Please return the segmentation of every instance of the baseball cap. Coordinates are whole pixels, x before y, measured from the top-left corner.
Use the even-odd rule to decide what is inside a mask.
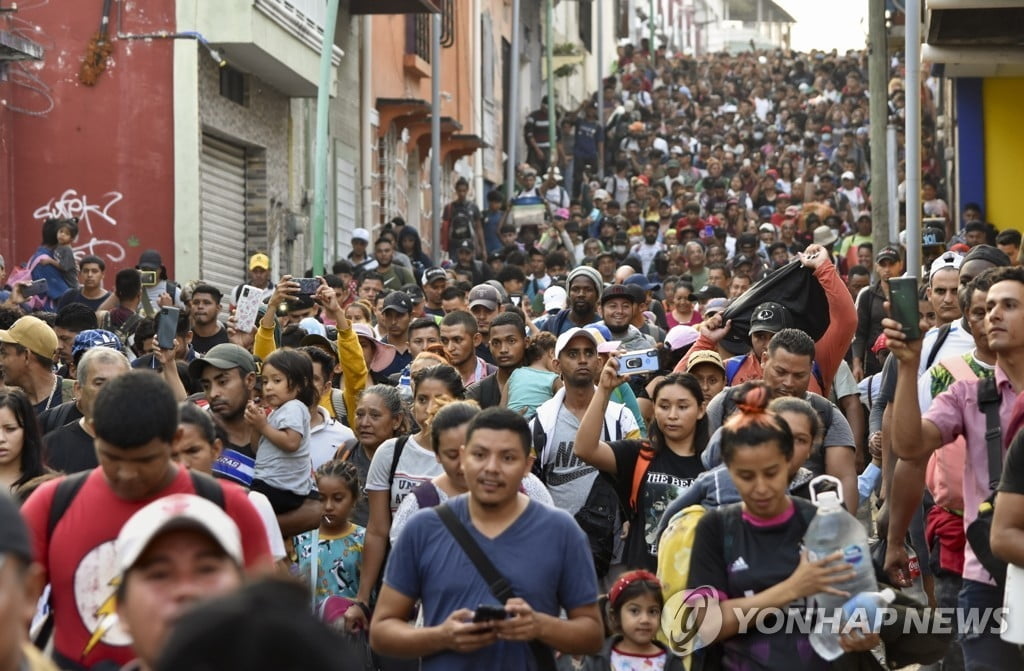
[[[678,325],[671,328],[668,332],[665,338],[665,343],[669,346],[671,350],[676,350],[691,344],[697,340],[698,332],[692,326],[686,325]]]
[[[876,354],[882,350],[887,349],[888,347],[887,339],[884,333],[881,333],[878,337],[870,349],[871,352]]]
[[[397,351],[395,347],[378,339],[369,325],[360,323],[352,324],[352,329],[357,337],[364,338],[370,341],[374,348],[374,355],[370,363],[369,367],[371,371],[378,372],[386,369],[394,361]]]
[[[847,179],[854,180],[857,178],[856,177],[852,171],[846,171],[841,174],[841,180],[845,180]]]
[[[732,268],[737,268],[742,265],[748,264],[753,265],[755,260],[750,256],[743,254],[739,254],[734,257]]]
[[[249,263],[249,269],[253,270],[257,268],[270,269],[270,259],[266,254],[260,253],[256,253],[251,256]]]
[[[384,299],[381,311],[385,312],[389,310],[393,310],[402,314],[409,314],[413,308],[413,304],[408,295],[401,291],[395,291],[388,294]]]
[[[406,284],[401,287],[400,291],[408,296],[413,305],[421,303],[425,300],[425,295],[419,285],[415,284]]]
[[[609,200],[610,196],[609,192],[603,189],[599,189],[593,194],[592,199],[595,200]]]
[[[204,533],[214,540],[228,556],[240,566],[244,564],[241,536],[237,525],[219,506],[197,495],[180,493],[162,497],[138,510],[123,526],[115,542],[116,558],[118,571],[123,574],[128,572],[155,538],[168,531],[190,529]]]
[[[945,235],[942,229],[934,227],[926,227],[922,233],[922,246],[940,246],[945,244]]]
[[[79,355],[84,354],[84,352],[95,347],[107,347],[119,351],[123,351],[123,344],[119,338],[113,333],[109,331],[101,329],[90,329],[79,332],[75,337],[72,346],[71,352],[73,361],[77,363]]]
[[[705,305],[702,311],[703,316],[706,318],[724,311],[729,304],[729,299],[724,297],[716,297],[708,300]]]
[[[370,235],[368,231],[364,228],[356,228],[352,231],[351,238],[353,240],[362,240],[368,243],[370,240]]]
[[[309,333],[300,340],[299,347],[313,346],[324,350],[330,353],[337,359],[338,354],[336,342],[329,339],[324,335],[316,333]]]
[[[656,291],[661,288],[661,283],[651,283],[648,278],[644,275],[637,273],[625,279],[623,285],[636,286],[640,288],[644,291]]]
[[[480,304],[490,310],[497,310],[502,300],[500,295],[496,288],[487,284],[481,284],[473,287],[468,296],[468,304],[470,309]]]
[[[694,297],[699,301],[720,298],[727,298],[726,292],[716,285],[704,285],[697,290],[694,294]]]
[[[447,275],[444,269],[437,267],[432,267],[425,270],[422,276],[421,284],[425,286],[437,280],[443,280],[447,282]]]
[[[633,302],[637,302],[637,296],[627,285],[613,284],[605,288],[600,297],[600,304],[602,305],[609,300],[620,298],[625,298]]]
[[[566,208],[557,208],[554,212],[553,217],[559,219],[567,221],[570,217],[570,211]]]
[[[554,353],[555,358],[559,357],[561,353],[571,340],[577,337],[586,337],[596,348],[602,344],[597,338],[596,331],[589,329],[577,327],[573,327],[559,336],[556,342]]]
[[[901,256],[899,250],[893,247],[883,247],[876,255],[875,260],[877,264],[885,260],[897,262],[901,261]]]
[[[326,337],[326,329],[323,323],[312,317],[305,317],[298,322],[298,327],[302,329],[308,334],[320,335]]]
[[[759,232],[768,232],[775,233],[776,231],[775,226],[769,222],[765,222],[759,226]]]
[[[929,269],[929,274],[932,275],[941,270],[948,269],[959,270],[964,261],[964,255],[950,251],[946,251],[934,260]]]
[[[460,250],[465,249],[472,250],[475,248],[472,240],[468,239],[462,239],[456,244],[455,249]]]
[[[774,302],[767,302],[759,305],[755,308],[751,316],[751,320],[749,329],[749,333],[762,332],[767,332],[776,333],[788,327],[790,322],[788,311],[785,307],[778,303]]]
[[[215,346],[208,351],[205,357],[196,359],[189,363],[189,376],[198,381],[204,368],[209,365],[222,370],[227,370],[239,368],[246,374],[256,372],[256,364],[253,355],[241,346],[230,343],[223,343]]]
[[[163,265],[160,253],[156,250],[151,249],[143,252],[139,259],[138,268],[145,270],[160,270]]]
[[[36,317],[29,315],[25,315],[16,320],[9,330],[0,330],[0,342],[19,345],[41,357],[51,359],[55,356],[59,345],[56,334],[47,323]]]
[[[545,312],[550,312],[554,310],[561,310],[565,308],[567,303],[567,294],[565,289],[556,285],[548,287],[543,293],[543,302]]]
[[[719,368],[724,372],[725,370],[723,361],[719,353],[713,350],[700,350],[691,354],[686,367],[686,372],[691,372],[697,366],[703,364],[711,364]]]

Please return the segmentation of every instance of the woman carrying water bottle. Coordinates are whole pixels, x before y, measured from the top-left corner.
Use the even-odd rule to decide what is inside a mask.
[[[712,646],[698,654],[721,658],[723,669],[828,669],[831,665],[812,651],[808,636],[796,624],[807,619],[807,598],[822,592],[849,596],[834,586],[853,578],[852,566],[842,561],[842,551],[813,561],[802,547],[802,539],[817,510],[811,502],[789,496],[790,461],[794,450],[793,432],[781,417],[767,410],[771,392],[761,381],[751,381],[731,391],[739,411],[723,425],[721,441],[723,459],[742,501],[706,512],[696,527],[687,586],[721,616],[710,611],[703,621],[720,623],[720,627],[700,630],[703,643]],[[853,634],[840,638],[845,651],[867,651],[879,643],[877,634]]]

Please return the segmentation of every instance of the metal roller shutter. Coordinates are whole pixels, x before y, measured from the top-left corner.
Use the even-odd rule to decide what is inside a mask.
[[[201,192],[200,263],[201,279],[219,288],[227,295],[231,288],[246,279],[246,182],[245,149],[204,134],[200,167]]]

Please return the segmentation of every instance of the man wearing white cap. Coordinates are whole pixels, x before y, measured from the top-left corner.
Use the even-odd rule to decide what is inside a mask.
[[[378,264],[375,258],[369,254],[368,250],[370,241],[370,232],[363,228],[357,228],[352,231],[351,238],[352,251],[348,254],[348,258],[352,263],[357,274],[370,270],[375,270]]]
[[[177,619],[196,602],[224,595],[239,589],[244,581],[242,543],[237,525],[219,506],[201,497],[189,494],[176,494],[156,500],[137,511],[123,526],[115,542],[116,560],[119,576],[116,600],[116,615],[127,634],[131,636],[133,650],[138,658],[123,669],[146,671],[152,669]]]

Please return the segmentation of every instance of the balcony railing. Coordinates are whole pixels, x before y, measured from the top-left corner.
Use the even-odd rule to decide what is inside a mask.
[[[324,26],[326,20],[326,0],[254,0],[254,6],[297,37],[315,51],[321,51]],[[343,52],[335,45],[332,60],[334,65],[339,65]]]

